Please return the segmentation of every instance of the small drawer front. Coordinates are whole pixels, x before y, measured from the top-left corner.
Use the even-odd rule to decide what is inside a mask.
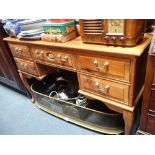
[[[9,46],[12,52],[15,57],[24,58],[25,59],[32,60],[31,53],[30,55],[29,48],[25,45],[19,45],[13,44],[9,44]]]
[[[16,63],[19,70],[29,73],[34,75],[38,75],[38,72],[36,67],[34,63],[29,61],[27,61],[17,58],[15,58]]]
[[[150,102],[149,109],[154,111],[155,113],[155,90],[153,90],[151,91],[151,95]]]
[[[65,53],[65,49],[62,50],[57,48],[49,49],[36,48],[32,48],[33,55],[35,59],[44,61],[45,62],[46,62],[57,65],[69,67],[75,68],[75,63],[74,54],[73,56],[72,51],[68,51],[67,49]]]
[[[148,133],[155,134],[155,116],[148,115],[147,124],[146,130]]]
[[[86,91],[93,92],[96,94],[104,97],[113,99],[119,101],[123,102],[124,104],[128,104],[128,98],[129,86],[113,82],[107,80],[103,80],[96,78],[84,75],[81,74],[80,77],[81,89]]]
[[[44,59],[45,61],[57,64],[63,66],[71,67],[75,68],[75,65],[74,56],[71,54],[59,52],[46,51],[44,57],[45,55]]]
[[[78,58],[78,69],[82,71],[88,72],[89,73],[93,73],[107,77],[109,76],[120,79],[125,79],[123,80],[129,81],[129,78],[130,60],[126,59],[121,59],[113,58],[113,59],[109,57],[104,58],[100,58],[96,57],[79,55]]]

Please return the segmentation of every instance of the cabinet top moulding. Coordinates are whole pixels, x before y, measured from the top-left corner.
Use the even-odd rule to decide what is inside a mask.
[[[145,34],[144,37],[144,39],[137,45],[133,47],[126,47],[114,46],[110,46],[95,44],[87,44],[82,42],[81,37],[78,37],[72,40],[65,43],[61,43],[47,42],[39,40],[35,41],[26,40],[22,40],[15,38],[13,38],[9,37],[3,39],[11,43],[23,44],[36,45],[52,47],[57,47],[68,48],[81,50],[94,51],[105,53],[110,54],[117,54],[133,56],[140,56],[148,45],[150,44],[152,37],[151,35],[147,34]]]

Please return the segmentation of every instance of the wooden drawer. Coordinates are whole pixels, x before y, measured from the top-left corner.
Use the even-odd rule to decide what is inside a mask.
[[[148,133],[155,134],[155,116],[151,115],[153,116],[149,115],[148,116],[146,128],[146,130]]]
[[[100,96],[102,96],[106,98],[111,98],[111,99],[119,101],[125,103],[123,104],[128,104],[128,100],[129,86],[114,82],[112,82],[108,80],[104,80],[92,77],[86,75],[80,74],[80,79],[81,89],[87,91],[91,93],[94,93]]]
[[[112,77],[116,79],[122,79],[128,81],[129,81],[130,60],[126,59],[117,58],[109,57],[101,57],[93,56],[79,55],[78,58],[78,69],[85,72],[90,73],[91,73],[107,77]]]
[[[30,55],[29,48],[25,45],[21,45],[13,44],[9,44],[10,50],[11,48],[12,53],[15,57],[24,58],[25,59],[32,60],[31,53]]]
[[[40,60],[46,62],[56,65],[58,65],[68,67],[76,68],[75,65],[75,59],[73,53],[73,51],[64,49],[54,48],[50,49],[36,48],[32,48],[32,52],[34,57],[36,60]]]
[[[17,58],[15,58],[16,63],[19,70],[29,73],[29,74],[38,75],[38,72],[36,67],[34,63],[35,62],[32,62],[24,60]]]

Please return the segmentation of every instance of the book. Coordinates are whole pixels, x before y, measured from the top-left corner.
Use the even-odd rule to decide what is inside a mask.
[[[70,33],[65,35],[59,34],[60,35],[46,34],[42,34],[41,36],[41,40],[51,42],[63,43],[73,39],[76,38],[77,34],[76,36],[76,31],[74,31]]]

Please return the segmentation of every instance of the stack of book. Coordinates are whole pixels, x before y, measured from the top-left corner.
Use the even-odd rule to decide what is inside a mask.
[[[61,20],[63,21],[55,20],[57,21],[53,20],[49,20],[49,21],[43,24],[44,32],[45,33],[41,35],[41,39],[44,41],[52,42],[63,43],[75,38],[77,35],[75,27],[75,21],[73,20],[63,22],[65,21]]]
[[[63,35],[61,34],[55,35],[57,34],[43,34],[41,35],[41,39],[44,41],[52,42],[63,43],[73,39],[76,38],[76,31],[74,31],[68,34]]]

